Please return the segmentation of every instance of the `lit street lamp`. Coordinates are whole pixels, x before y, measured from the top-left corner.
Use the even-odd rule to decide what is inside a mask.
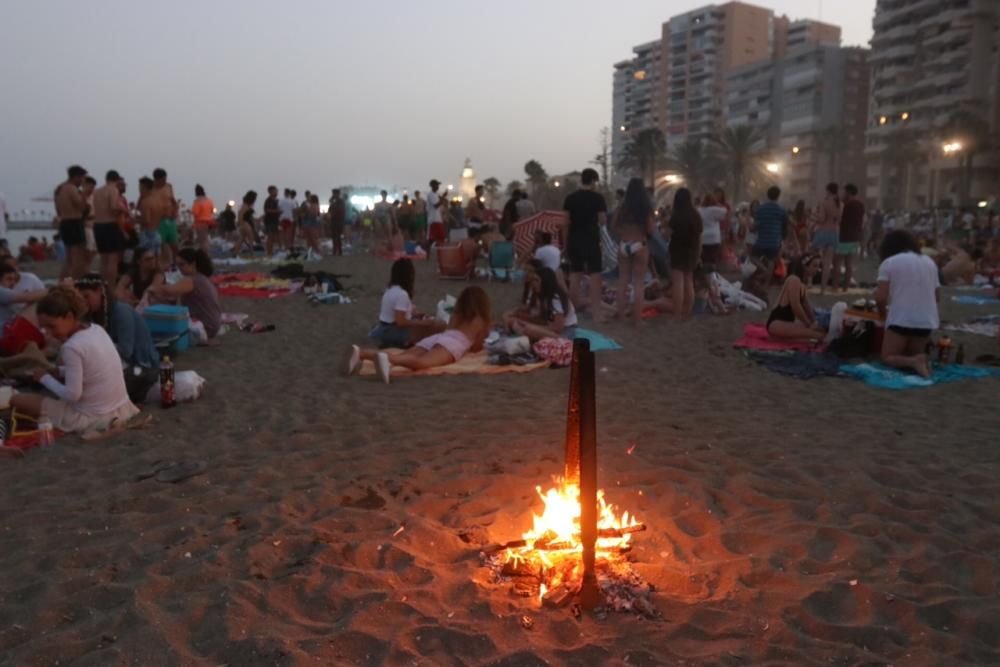
[[[780,171],[780,165],[777,163],[768,163],[765,167],[767,172],[773,174],[778,174]]]
[[[961,151],[963,147],[961,143],[957,141],[946,143],[942,146],[943,151],[946,155],[950,155]]]

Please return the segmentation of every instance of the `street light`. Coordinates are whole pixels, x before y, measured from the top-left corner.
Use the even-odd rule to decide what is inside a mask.
[[[900,117],[902,121],[906,121],[909,119],[910,115],[908,112],[903,112]]]
[[[798,146],[794,146],[792,149],[792,153],[797,155],[798,154],[800,153],[800,147]]]
[[[953,154],[961,151],[963,147],[961,143],[957,141],[946,143],[942,146],[943,152],[947,155]]]
[[[769,163],[765,165],[768,173],[774,174],[778,174],[780,171],[780,165],[777,163]]]
[[[557,179],[557,181],[554,181],[554,187],[558,188],[560,187],[560,183]]]
[[[663,181],[668,184],[675,184],[681,181],[680,175],[672,174],[668,174],[663,177]]]
[[[983,209],[988,207],[989,204],[988,201],[983,200],[978,203],[978,207]]]
[[[886,125],[888,121],[887,117],[883,115],[879,119],[879,125],[882,126]]]
[[[621,125],[619,129],[620,129],[621,132],[626,132],[627,130],[627,129],[626,125]]]

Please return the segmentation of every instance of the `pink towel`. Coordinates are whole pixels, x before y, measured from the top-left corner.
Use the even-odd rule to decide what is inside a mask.
[[[796,344],[772,339],[767,331],[766,325],[757,323],[747,323],[744,329],[744,337],[734,342],[734,347],[773,351],[789,350],[794,351],[808,351],[822,349],[805,344]]]

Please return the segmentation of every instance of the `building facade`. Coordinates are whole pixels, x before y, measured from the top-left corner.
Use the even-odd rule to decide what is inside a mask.
[[[891,210],[962,206],[995,197],[1000,169],[1000,157],[996,149],[1000,123],[1000,3],[995,0],[878,0],[873,25],[871,95],[866,137],[868,165],[867,196],[870,205]],[[968,123],[956,127],[955,116],[960,112],[978,119],[985,134]]]
[[[632,136],[643,130],[659,127],[659,109],[657,96],[661,71],[660,44],[658,40],[633,47],[633,58],[615,64],[613,85],[612,134],[612,163],[614,168],[616,185],[623,185],[625,179],[619,176],[617,167]]]
[[[734,69],[727,79],[725,110],[727,124],[732,127],[745,125],[758,127],[780,170],[780,180],[788,198],[815,201],[828,182],[853,182],[862,190],[866,179],[865,158],[865,132],[867,123],[869,78],[867,49],[841,47],[834,44],[799,43],[785,50],[783,57]]]

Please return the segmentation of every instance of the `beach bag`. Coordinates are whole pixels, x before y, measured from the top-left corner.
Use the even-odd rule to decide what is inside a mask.
[[[148,395],[151,387],[158,383],[158,369],[148,368],[135,365],[133,366],[128,366],[124,368],[124,376],[127,393],[131,401],[137,405],[141,404]]]
[[[457,299],[451,295],[447,295],[444,299],[440,300],[437,305],[436,316],[436,320],[448,323],[449,321]]]
[[[533,349],[536,355],[541,359],[550,361],[553,366],[560,367],[566,367],[571,364],[573,349],[573,341],[563,338],[550,337],[539,340],[534,344]]]
[[[864,358],[868,356],[873,346],[876,326],[872,321],[862,321],[856,323],[853,327],[845,331],[842,335],[831,342],[828,347],[828,351],[843,359]]]

